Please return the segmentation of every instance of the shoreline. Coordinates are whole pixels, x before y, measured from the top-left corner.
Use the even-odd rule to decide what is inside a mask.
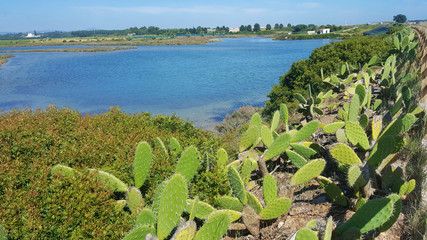
[[[0,53],[16,53],[37,52],[99,52],[114,51],[127,50],[131,49],[135,49],[138,47],[83,47],[79,48],[69,48],[49,49],[37,49],[17,50],[6,50],[0,51]]]
[[[8,58],[12,58],[16,56],[12,55],[0,55],[0,67],[4,64],[8,62]]]

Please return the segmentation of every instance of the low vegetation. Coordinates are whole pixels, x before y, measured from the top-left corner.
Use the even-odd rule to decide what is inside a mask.
[[[8,58],[11,58],[15,56],[13,55],[0,55],[0,68],[1,66],[1,65],[6,63],[8,62]]]

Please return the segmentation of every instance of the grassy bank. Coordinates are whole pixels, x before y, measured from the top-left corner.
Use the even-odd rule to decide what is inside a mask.
[[[18,50],[10,50],[0,51],[0,53],[15,53],[36,52],[97,52],[112,51],[125,50],[132,49],[136,49],[136,47],[84,47],[80,48],[69,48],[49,49],[38,49]]]
[[[15,56],[13,55],[0,55],[0,66],[1,68],[2,64],[4,64],[8,62],[8,58],[11,58]]]

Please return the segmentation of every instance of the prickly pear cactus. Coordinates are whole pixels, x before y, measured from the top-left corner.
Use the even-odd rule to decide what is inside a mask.
[[[263,209],[260,211],[259,215],[261,219],[266,220],[274,219],[284,214],[290,209],[291,205],[291,200],[287,198],[278,198],[273,201]]]
[[[170,233],[176,225],[177,225],[186,205],[186,200],[188,196],[188,191],[186,181],[184,177],[180,174],[174,174],[171,179],[167,181],[161,194],[159,208],[158,212],[157,231],[157,237],[161,240],[165,239]]]
[[[129,187],[127,190],[126,195],[126,201],[128,206],[132,213],[139,213],[139,211],[143,208],[144,204],[144,199],[143,201],[142,195],[138,188],[133,187]]]
[[[319,176],[324,169],[326,165],[326,162],[322,159],[316,159],[307,163],[294,174],[290,181],[293,184],[298,185],[303,184],[309,181],[314,178]]]
[[[216,200],[217,204],[223,208],[224,209],[229,209],[237,211],[242,211],[243,209],[243,205],[238,198],[227,196],[219,196],[221,197],[217,197]]]
[[[400,149],[399,148],[395,149],[394,148],[401,146],[403,147],[402,143],[402,141],[404,145],[403,137],[399,136],[392,136],[387,135],[380,137],[377,143],[376,143],[369,156],[367,162],[368,165],[376,168],[381,165],[382,161],[388,156],[393,153],[397,153]]]
[[[338,142],[343,143],[347,143],[348,141],[348,139],[345,134],[345,130],[343,129],[338,129],[336,132],[336,137]]]
[[[311,121],[305,125],[292,137],[291,142],[299,142],[309,137],[317,130],[319,126],[319,122],[317,121]]]
[[[255,170],[258,166],[257,162],[254,160],[250,158],[246,158],[248,159],[245,159],[241,168],[241,176],[245,185],[250,181],[251,177],[251,172]]]
[[[176,157],[181,153],[182,149],[181,145],[180,144],[177,139],[176,139],[173,137],[171,137],[169,145],[169,150],[172,156]]]
[[[164,143],[160,137],[157,137],[156,139],[156,143],[158,147],[159,149],[160,147],[160,149],[164,155],[168,157],[169,156],[168,151]]]
[[[322,128],[324,132],[329,134],[334,133],[339,129],[344,127],[345,126],[345,122],[333,122],[335,123],[331,123],[327,125],[326,125]]]
[[[304,142],[303,144],[293,143],[290,144],[290,145],[293,150],[304,158],[305,158],[309,159],[313,157],[318,153],[315,149],[314,149],[310,147],[314,147],[315,145],[310,143]],[[308,146],[304,145],[307,144]]]
[[[402,210],[402,202],[398,195],[393,194],[387,197],[388,198],[394,203],[394,207],[392,215],[383,225],[378,228],[378,231],[383,232],[387,231],[388,229],[392,227],[397,220]]]
[[[246,193],[248,201],[248,205],[252,207],[256,212],[258,214],[262,211],[263,207],[259,200],[250,192],[248,191],[246,191]]]
[[[277,198],[277,187],[276,182],[273,176],[269,174],[268,174],[264,176],[263,183],[263,192],[264,196],[265,204],[268,205]]]
[[[251,118],[249,125],[250,126],[258,126],[256,127],[260,130],[262,125],[262,121],[261,117],[258,113],[254,113]]]
[[[56,164],[58,165],[53,166],[51,170],[51,174],[54,176],[63,175],[61,176],[73,177],[75,175],[76,171],[74,169],[67,166],[60,164]]]
[[[330,216],[327,221],[324,234],[323,240],[331,240],[332,238],[332,232],[334,223],[332,217],[333,216]]]
[[[263,125],[261,129],[261,137],[262,141],[267,148],[269,148],[274,141],[274,138],[272,133],[270,129],[264,125]]]
[[[3,226],[1,224],[0,226],[0,240],[7,240],[7,234]]]
[[[348,139],[354,146],[357,146],[365,150],[369,150],[369,141],[367,136],[365,132],[358,122],[347,121],[345,127],[345,132]]]
[[[157,219],[158,215],[158,211],[159,211],[161,195],[163,191],[163,190],[166,185],[168,181],[164,181],[158,185],[154,192],[152,209]]]
[[[150,234],[154,235],[156,231],[155,231],[154,227],[145,225],[137,228],[135,228],[122,239],[125,240],[136,240],[145,239],[146,235]]]
[[[240,141],[239,148],[239,152],[242,152],[251,147],[255,144],[258,139],[260,134],[260,131],[261,125],[259,129],[256,125],[253,125],[248,128],[248,129],[243,135]]]
[[[333,158],[337,160],[339,163],[349,165],[353,165],[357,164],[358,165],[362,163],[358,156],[356,154],[350,147],[345,144],[337,144],[331,148],[330,152]]]
[[[316,179],[321,186],[325,191],[328,196],[336,203],[341,206],[347,206],[347,199],[344,195],[340,188],[334,183],[330,180],[322,176],[320,176],[316,178]]]
[[[144,225],[154,225],[155,223],[156,222],[154,213],[149,209],[144,208],[146,209],[141,210],[137,217],[135,221],[134,227],[137,228]]]
[[[318,240],[317,233],[312,230],[308,228],[303,228],[299,230],[298,231],[295,237],[295,240]]]
[[[126,184],[119,179],[113,175],[109,173],[102,171],[93,169],[89,169],[89,171],[93,171],[99,174],[97,176],[100,181],[106,183],[109,188],[116,192],[126,192],[128,187]]]
[[[286,154],[293,164],[298,168],[300,168],[304,166],[307,162],[304,157],[303,157],[297,153],[293,151],[288,149],[287,151],[286,149]]]
[[[335,231],[338,235],[343,235],[349,229],[354,227],[359,229],[362,234],[377,228],[381,226],[388,221],[388,219],[392,216],[394,208],[394,202],[389,198],[379,198],[371,200],[365,204],[347,221],[343,224],[338,227]]]
[[[349,186],[350,186],[355,189],[359,189],[363,187],[367,184],[367,180],[363,177],[361,169],[356,165],[352,165],[348,170],[347,177],[348,175],[347,181],[348,179]]]
[[[150,145],[146,142],[140,142],[137,147],[135,152],[135,156],[133,164],[134,171],[135,185],[137,188],[141,188],[145,181],[148,175],[149,171],[151,167],[152,159],[152,151]]]
[[[197,230],[197,226],[195,222],[193,221],[186,221],[182,226],[178,227],[178,228],[175,233],[171,239],[172,240],[191,240],[193,239],[195,235]]]
[[[372,120],[372,139],[375,141],[377,141],[379,135],[382,129],[382,120],[381,116],[374,116]]]
[[[401,116],[400,117],[394,120],[385,128],[380,137],[388,135],[391,136],[395,136],[407,131],[411,128],[412,125],[416,122],[417,118],[411,113]]]
[[[217,152],[217,168],[220,169],[225,169],[226,166],[228,162],[228,155],[224,148],[219,148]]]
[[[356,122],[359,113],[360,103],[360,98],[357,94],[353,96],[351,101],[350,103],[348,115],[348,121]]]
[[[280,106],[280,112],[282,119],[282,120],[285,124],[286,128],[286,131],[289,131],[288,124],[288,109],[286,105],[282,103]]]
[[[182,153],[177,165],[175,173],[181,174],[188,181],[186,182],[191,182],[197,170],[199,163],[199,153],[195,147],[191,146],[188,148]]]
[[[239,211],[232,210],[228,209],[222,209],[220,210],[216,210],[210,214],[211,215],[207,217],[209,218],[217,214],[226,213],[229,217],[231,222],[237,221],[242,215],[243,214]]]
[[[263,159],[266,161],[279,155],[285,151],[288,147],[290,142],[290,136],[287,132],[286,134],[281,135],[275,140],[264,154],[264,155]]]
[[[246,205],[247,203],[247,199],[245,191],[244,183],[236,169],[232,167],[228,167],[228,179],[234,195],[238,198],[243,205]]]
[[[197,232],[195,238],[194,236],[194,240],[207,240],[205,239],[219,240],[226,232],[228,228],[230,223],[230,219],[228,214],[224,212],[220,212],[222,213],[215,214],[208,218],[208,219],[202,227]]]
[[[359,198],[356,203],[354,209],[355,207],[355,211],[358,211],[365,203],[366,205],[366,199],[364,198]]]
[[[362,128],[365,129],[368,127],[369,123],[369,117],[365,114],[361,115],[360,118],[359,123]]]
[[[189,213],[191,213],[193,208],[193,210],[194,216],[200,219],[206,219],[208,215],[214,211],[215,211],[215,208],[210,205],[209,204],[199,200],[200,201],[196,201],[191,199],[187,199],[186,202],[185,211]],[[195,206],[193,205],[196,204]]]

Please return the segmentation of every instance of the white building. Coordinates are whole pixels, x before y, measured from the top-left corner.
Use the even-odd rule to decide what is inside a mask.
[[[28,33],[26,37],[27,38],[36,38],[40,37],[40,35],[36,35],[33,33]]]
[[[325,34],[330,33],[330,28],[325,28],[323,29],[319,29],[317,33],[320,34]]]
[[[236,27],[235,28],[231,28],[230,27],[229,32],[235,33],[240,31],[240,28]]]

